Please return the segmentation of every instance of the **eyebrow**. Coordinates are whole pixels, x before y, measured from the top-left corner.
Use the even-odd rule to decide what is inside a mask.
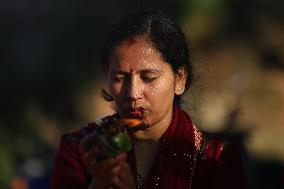
[[[115,74],[121,74],[126,75],[130,73],[118,70],[112,70],[111,72],[110,70],[110,74],[114,75]]]
[[[158,69],[144,69],[137,72],[144,74],[149,73],[155,73],[153,74],[158,73],[156,74],[160,73],[163,73],[163,71]]]
[[[158,69],[141,69],[143,70],[138,70],[138,73],[144,74],[149,73],[163,73],[163,71]],[[128,75],[131,73],[119,70],[113,70],[109,72],[111,73],[109,74],[119,74]]]

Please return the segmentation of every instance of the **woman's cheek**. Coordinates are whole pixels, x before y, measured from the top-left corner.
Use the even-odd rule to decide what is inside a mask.
[[[170,94],[170,92],[169,87],[165,86],[161,84],[158,85],[152,86],[151,86],[147,88],[146,95],[146,99],[147,97],[151,104],[151,105],[155,106],[156,105],[158,106],[163,103]]]

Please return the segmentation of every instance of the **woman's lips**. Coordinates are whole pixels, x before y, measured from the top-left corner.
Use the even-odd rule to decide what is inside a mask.
[[[127,113],[133,118],[142,118],[143,117],[144,109],[142,108],[132,108],[128,109]]]

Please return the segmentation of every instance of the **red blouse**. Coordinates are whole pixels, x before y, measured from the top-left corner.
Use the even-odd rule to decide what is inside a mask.
[[[187,114],[178,107],[174,107],[173,118],[169,127],[159,141],[158,154],[149,175],[144,184],[144,188],[149,189],[159,188],[164,189],[178,188],[179,189],[240,189],[245,188],[245,181],[242,161],[238,150],[237,145],[217,135],[212,135],[208,137],[198,131],[192,124],[191,120]],[[83,151],[79,144],[82,138],[92,131],[97,126],[92,123],[78,131],[68,134],[62,136],[58,152],[55,159],[51,187],[53,189],[87,189],[92,179],[89,175],[82,162]],[[132,169],[133,175],[137,180],[137,173],[136,158],[133,150],[128,153],[128,157],[127,161]]]

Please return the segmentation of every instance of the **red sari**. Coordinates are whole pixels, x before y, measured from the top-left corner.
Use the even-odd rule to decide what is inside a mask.
[[[149,175],[144,184],[144,188],[149,189],[159,188],[164,189],[178,188],[179,189],[240,189],[245,188],[244,183],[244,178],[243,167],[239,152],[234,144],[224,140],[220,137],[216,135],[208,139],[194,127],[188,115],[178,107],[174,107],[173,118],[170,125],[159,141],[158,154]],[[59,149],[55,159],[52,181],[52,189],[87,189],[92,179],[89,175],[82,162],[83,153],[79,144],[82,138],[92,131],[97,126],[94,124],[90,124],[79,131],[70,134],[66,134],[62,136]],[[132,170],[134,178],[137,178],[137,172],[136,159],[133,149],[128,155],[128,162]]]

